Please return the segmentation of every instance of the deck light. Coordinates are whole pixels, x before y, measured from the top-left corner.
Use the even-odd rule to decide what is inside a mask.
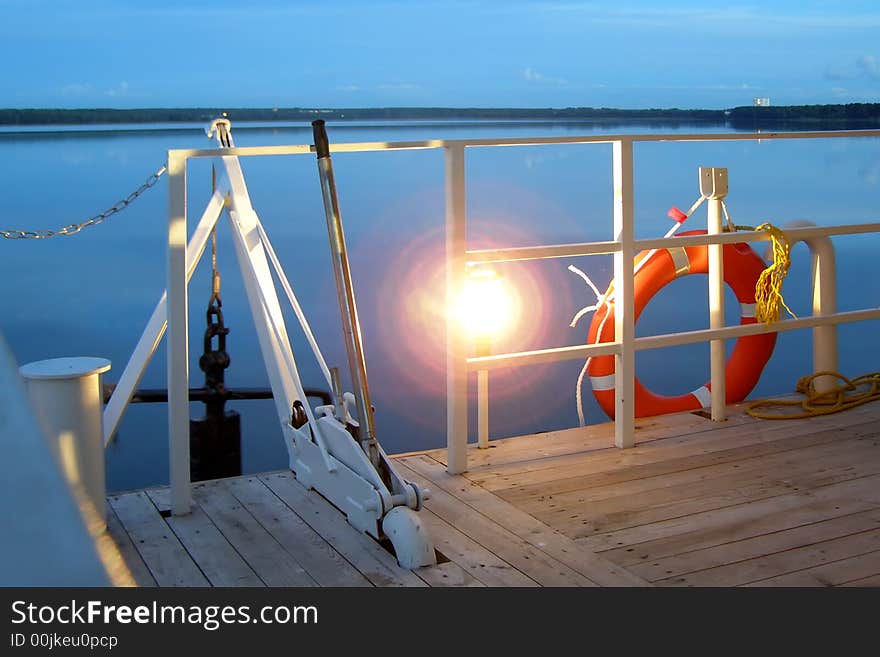
[[[496,339],[512,327],[517,314],[517,304],[515,295],[507,282],[493,270],[488,268],[480,268],[469,271],[454,311],[458,320],[474,341],[479,343]]]

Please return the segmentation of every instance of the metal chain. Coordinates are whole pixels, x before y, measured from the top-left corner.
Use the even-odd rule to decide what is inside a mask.
[[[147,190],[154,186],[166,171],[166,166],[162,165],[136,190],[101,213],[93,216],[78,224],[71,224],[56,230],[40,230],[34,231],[12,230],[0,230],[0,236],[7,239],[45,239],[59,235],[71,235],[79,232],[85,228],[101,223],[111,216],[123,210]]]

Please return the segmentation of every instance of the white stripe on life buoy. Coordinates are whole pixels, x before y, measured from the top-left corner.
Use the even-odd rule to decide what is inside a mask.
[[[697,399],[703,409],[711,406],[711,391],[705,386],[703,386],[695,390],[690,393]]]
[[[593,391],[606,391],[615,389],[615,374],[613,373],[605,376],[590,377],[590,380]]]
[[[667,249],[667,251],[672,259],[675,272],[675,278],[680,277],[688,274],[690,270],[690,261],[686,249],[682,247],[671,247]]]

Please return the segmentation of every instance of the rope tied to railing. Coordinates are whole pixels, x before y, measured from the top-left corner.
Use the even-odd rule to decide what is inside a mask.
[[[68,225],[56,230],[50,230],[46,229],[33,231],[10,229],[0,230],[0,237],[8,239],[47,239],[59,235],[70,235],[75,234],[88,227],[99,224],[115,214],[122,211],[146,191],[154,186],[166,171],[166,166],[162,165],[151,175],[133,192],[104,211],[89,218],[82,222]]]
[[[791,263],[791,244],[784,231],[768,222],[762,223],[756,227],[737,225],[731,220],[726,204],[722,201],[722,208],[729,231],[738,231],[767,232],[771,238],[771,245],[772,263],[761,273],[756,284],[755,295],[755,317],[758,322],[762,322],[768,326],[779,321],[782,308],[793,318],[798,318],[785,302],[782,292],[782,285],[788,274]]]

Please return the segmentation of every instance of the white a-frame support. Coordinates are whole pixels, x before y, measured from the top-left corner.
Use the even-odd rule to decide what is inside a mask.
[[[168,291],[162,295],[104,411],[104,445],[112,440],[127,406],[164,333],[168,331],[168,376],[170,473],[172,514],[188,514],[192,505],[189,454],[189,375],[188,368],[187,285],[221,214],[226,209],[251,312],[293,470],[301,484],[315,488],[344,512],[352,525],[378,538],[384,533],[392,540],[400,563],[407,568],[436,563],[433,545],[416,512],[427,493],[401,477],[380,447],[380,468],[376,468],[347,428],[358,425],[350,417],[345,399],[336,399],[334,405],[312,410],[306,399],[286,328],[270,265],[270,261],[321,367],[328,385],[333,389],[329,370],[251,202],[238,157],[222,155],[217,159],[223,174],[196,227],[192,239],[186,243],[186,182],[185,157],[171,150],[168,163],[169,206]],[[222,147],[232,147],[229,121],[217,120],[212,126]],[[294,418],[293,406],[301,404],[304,417]]]

